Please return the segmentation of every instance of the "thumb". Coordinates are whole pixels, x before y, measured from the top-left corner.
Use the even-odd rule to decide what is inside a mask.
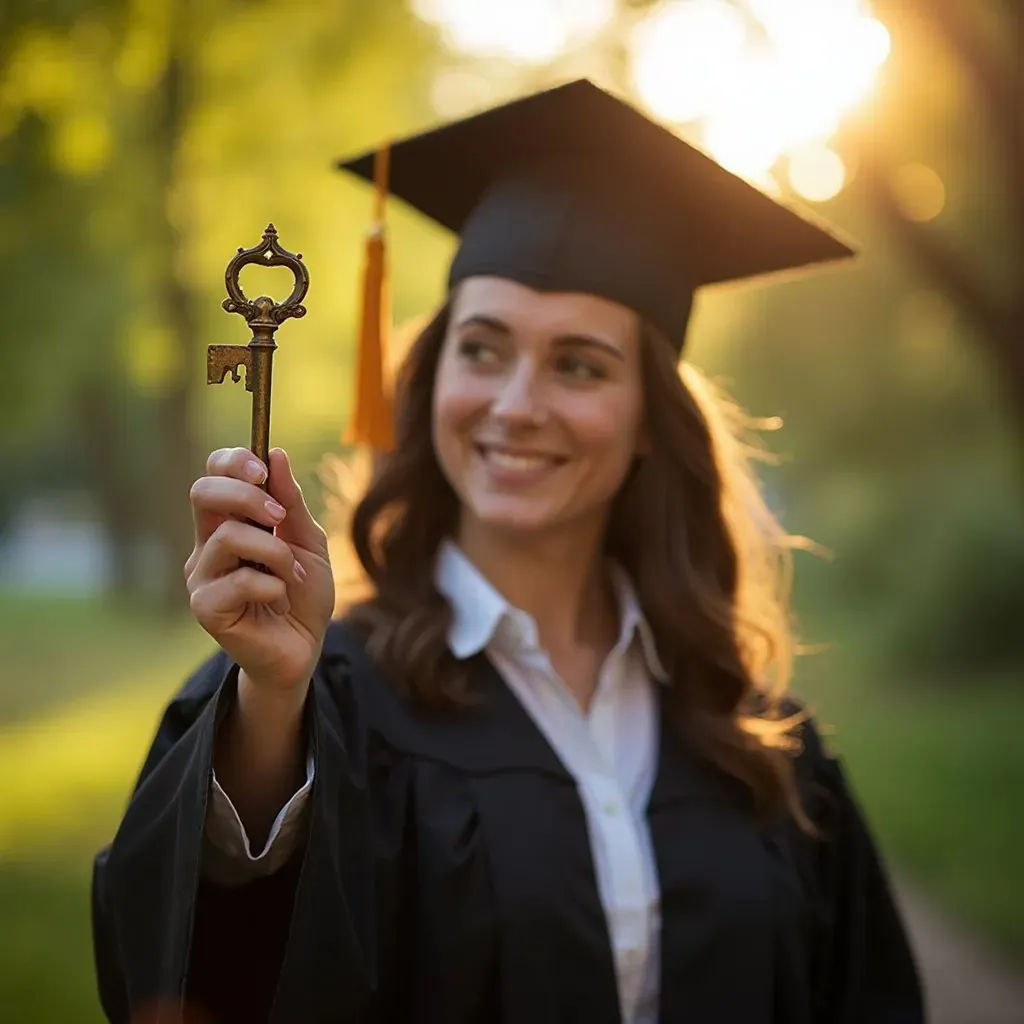
[[[323,555],[326,550],[325,533],[312,516],[305,502],[302,491],[293,474],[288,456],[283,449],[275,448],[269,452],[269,475],[267,485],[268,494],[280,503],[286,510],[286,517],[275,532],[282,539]]]

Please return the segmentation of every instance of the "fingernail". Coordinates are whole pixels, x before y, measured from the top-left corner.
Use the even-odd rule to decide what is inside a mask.
[[[246,465],[245,469],[246,477],[253,483],[258,485],[264,482],[267,477],[267,472],[264,466],[259,462],[255,460],[250,460]]]
[[[278,503],[272,499],[268,499],[265,503],[265,507],[269,515],[276,521],[282,520],[286,514],[286,510]]]
[[[306,579],[307,575],[306,571],[299,561],[295,560],[293,567],[294,574],[299,582],[302,582]]]

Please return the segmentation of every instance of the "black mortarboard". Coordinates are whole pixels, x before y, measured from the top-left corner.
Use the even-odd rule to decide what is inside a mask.
[[[461,237],[450,271],[450,286],[472,275],[504,276],[541,290],[588,292],[633,308],[682,348],[694,290],[702,285],[792,269],[853,255],[853,250],[827,230],[762,193],[627,104],[585,80],[578,80],[391,144],[389,178],[383,187],[377,165],[376,183]],[[338,167],[374,182],[376,151],[339,163]]]

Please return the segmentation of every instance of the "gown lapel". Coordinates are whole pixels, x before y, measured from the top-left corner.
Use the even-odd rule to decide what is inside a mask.
[[[367,656],[361,641],[349,629],[329,631],[324,653],[327,658],[348,661],[358,704],[367,708],[367,719],[390,747],[412,757],[449,766],[465,778],[477,810],[488,861],[491,892],[496,918],[500,922],[499,983],[502,1024],[620,1024],[619,1002],[607,922],[599,896],[586,819],[575,780],[492,663],[481,654],[471,661],[478,704],[458,713],[431,713],[397,702],[395,691]]]
[[[505,770],[474,778],[474,786],[492,862],[497,911],[503,920],[508,938],[502,960],[502,1004],[509,1024],[620,1024],[618,992],[606,917],[600,901],[585,812],[574,779],[492,664],[482,657],[477,668],[480,681],[489,698],[482,732],[490,738]]]
[[[743,1021],[752,1023],[772,1020],[775,912],[768,864],[759,830],[753,822],[742,786],[695,756],[661,714],[659,764],[647,811],[661,889],[660,1020],[666,1024],[681,1022]]]
[[[398,689],[386,679],[365,650],[364,642],[351,626],[338,622],[328,631],[324,646],[324,658],[334,663],[347,662],[357,702],[364,708],[367,721],[394,747],[412,755],[442,762],[470,775],[534,772],[565,784],[574,784],[570,773],[490,661],[481,654],[470,660],[476,705],[454,712],[415,708],[398,696]]]

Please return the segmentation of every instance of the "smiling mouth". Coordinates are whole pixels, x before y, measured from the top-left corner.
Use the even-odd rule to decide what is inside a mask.
[[[479,444],[473,445],[478,455],[491,467],[508,472],[533,473],[557,467],[568,461],[565,457],[534,453],[526,453],[512,452],[498,447]]]

